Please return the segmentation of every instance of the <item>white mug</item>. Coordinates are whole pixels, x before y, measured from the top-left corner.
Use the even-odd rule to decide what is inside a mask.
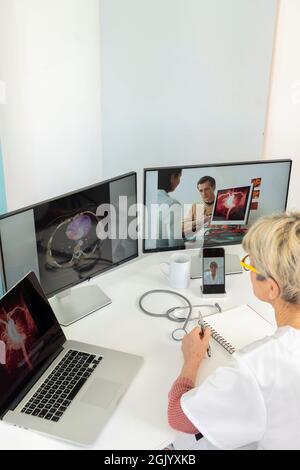
[[[171,262],[164,262],[160,264],[160,268],[163,273],[168,279],[171,287],[175,289],[185,289],[189,286],[191,273],[191,259],[189,256],[181,254],[174,254],[171,258]],[[168,271],[166,272],[163,266],[168,266]]]

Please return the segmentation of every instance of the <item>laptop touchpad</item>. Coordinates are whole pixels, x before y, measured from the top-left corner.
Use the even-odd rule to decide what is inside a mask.
[[[108,408],[115,398],[119,391],[121,386],[120,384],[108,381],[104,379],[95,379],[91,384],[88,389],[86,393],[82,397],[81,401],[87,404],[103,408]]]

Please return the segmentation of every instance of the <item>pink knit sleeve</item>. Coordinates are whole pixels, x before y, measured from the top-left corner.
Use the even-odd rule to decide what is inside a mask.
[[[180,402],[181,397],[190,390],[194,388],[193,382],[191,380],[184,378],[179,378],[174,384],[169,394],[168,417],[168,421],[170,426],[174,429],[181,432],[188,434],[198,434],[199,430],[192,424],[183,412]]]

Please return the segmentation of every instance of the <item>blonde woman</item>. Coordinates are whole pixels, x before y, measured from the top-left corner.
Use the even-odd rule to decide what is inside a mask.
[[[225,368],[220,368],[199,387],[195,387],[197,372],[206,353],[210,338],[210,331],[206,331],[203,339],[199,338],[200,329],[196,328],[184,339],[182,347],[184,359],[184,365],[180,376],[175,383],[169,395],[169,403],[168,416],[170,425],[179,431],[204,437],[207,442],[218,449],[237,449],[249,446],[258,449],[300,449],[300,213],[293,213],[264,218],[260,219],[250,230],[243,243],[244,250],[249,254],[242,262],[243,267],[250,272],[252,287],[257,298],[272,305],[275,313],[278,329],[274,335],[258,342],[235,354],[230,365]]]

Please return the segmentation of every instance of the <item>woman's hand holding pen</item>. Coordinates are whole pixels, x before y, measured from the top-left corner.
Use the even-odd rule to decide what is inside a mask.
[[[201,363],[203,359],[206,355],[209,348],[209,344],[211,336],[211,332],[210,329],[206,329],[203,331],[201,327],[196,327],[198,328],[193,329],[191,333],[185,336],[182,343],[182,350],[184,358],[184,364],[181,376],[190,379],[195,383],[198,370]]]

